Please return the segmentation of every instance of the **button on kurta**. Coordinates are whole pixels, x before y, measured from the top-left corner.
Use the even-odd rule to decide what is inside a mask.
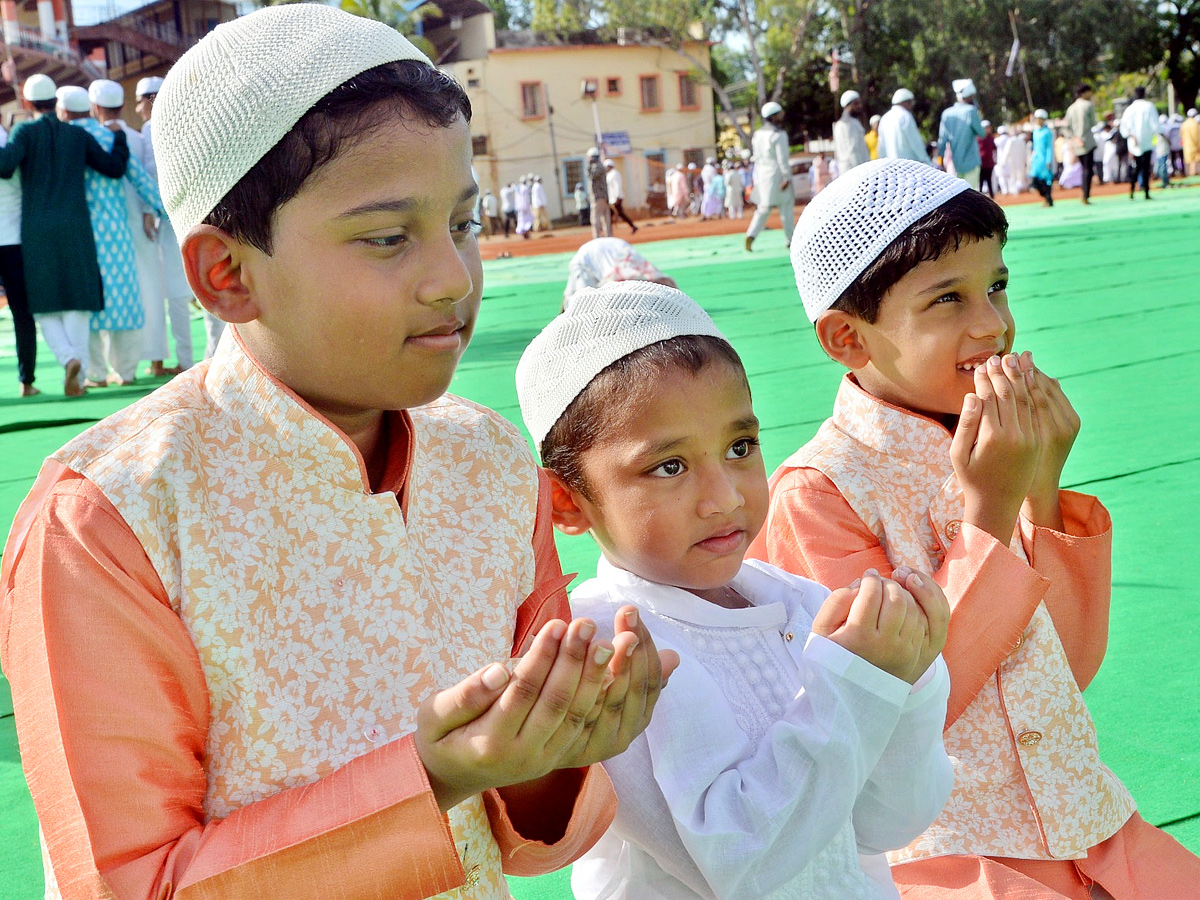
[[[1025,634],[1023,633],[1018,636],[1016,641],[1010,651],[1010,655],[1015,654],[1023,645],[1025,641]]]
[[[959,535],[961,528],[961,520],[953,520],[947,523],[944,530],[947,538],[952,541]]]
[[[1021,733],[1017,737],[1017,742],[1023,746],[1030,747],[1037,745],[1042,740],[1042,733],[1035,731],[1026,731]]]
[[[785,641],[790,642],[794,639],[794,633],[789,631],[784,635]]]

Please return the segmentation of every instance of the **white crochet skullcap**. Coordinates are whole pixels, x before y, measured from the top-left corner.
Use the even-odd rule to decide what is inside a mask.
[[[58,106],[69,112],[76,113],[85,113],[90,111],[90,101],[87,90],[81,87],[72,85],[58,88],[56,93]]]
[[[964,100],[973,96],[976,94],[976,87],[971,79],[958,79],[953,82],[952,85],[956,97]]]
[[[109,109],[121,108],[124,104],[125,99],[124,88],[117,82],[106,79],[98,79],[91,82],[88,88],[88,95],[92,103],[99,107]]]
[[[761,109],[761,117],[765,120],[783,111],[782,105],[775,101],[768,101]]]
[[[915,99],[912,91],[906,88],[899,88],[892,96],[891,101],[894,106],[905,102],[912,101]]]
[[[726,340],[705,311],[692,299],[678,290],[650,282],[630,281],[614,283],[600,288],[586,288],[576,293],[568,309],[549,323],[524,351],[516,369],[516,385],[523,420],[539,451],[547,434],[573,401],[602,370],[630,353],[658,342],[685,335],[707,335]]]
[[[988,120],[985,119],[981,121],[981,126],[983,127],[987,127],[991,126],[992,123]]]
[[[140,79],[137,83],[135,89],[135,96],[139,98],[156,95],[161,88],[163,82],[163,78],[158,76],[151,76]]]
[[[836,302],[845,290],[906,228],[969,187],[966,182],[922,162],[902,159],[877,159],[857,166],[835,179],[808,204],[799,218],[791,244],[791,260],[799,293],[809,320],[813,322]]]
[[[841,107],[845,107],[855,100],[860,99],[860,93],[854,90],[848,90],[843,92],[839,102]]]
[[[56,84],[48,75],[38,73],[30,76],[23,84],[23,98],[30,102],[39,102],[56,99]]]
[[[1039,118],[1045,120],[1049,119],[1049,113],[1044,109],[1037,109],[1033,114],[1033,118]]]
[[[170,69],[159,92],[154,113],[154,139],[162,197],[176,234],[183,239],[269,150],[276,145],[317,102],[346,81],[374,67],[399,60],[429,61],[414,45],[390,26],[318,3],[294,3],[260,9],[218,26],[187,52]]]

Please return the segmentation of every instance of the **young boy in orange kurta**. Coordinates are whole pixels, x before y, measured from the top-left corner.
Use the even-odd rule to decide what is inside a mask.
[[[1095,731],[1081,694],[1100,666],[1106,644],[1110,585],[1111,521],[1097,498],[1059,489],[1059,479],[1080,421],[1058,384],[1035,367],[1030,353],[1014,355],[1015,325],[1007,303],[1008,271],[1001,256],[1008,225],[994,201],[944,173],[910,161],[879,159],[840,177],[805,210],[792,243],[792,257],[799,293],[825,352],[850,370],[839,390],[831,419],[772,476],[769,517],[750,554],[823,583],[842,583],[873,567],[884,574],[899,565],[930,568],[952,604],[952,617],[944,655],[952,675],[944,743],[956,766],[956,787],[940,818],[917,841],[890,856],[894,877],[905,898],[1049,898],[1128,900],[1190,896],[1200,882],[1200,860],[1140,818],[1124,785],[1099,760]]]
[[[155,120],[160,177],[191,285],[204,307],[231,325],[214,358],[69,443],[48,461],[10,532],[0,576],[0,658],[11,682],[22,758],[45,841],[48,896],[141,898],[508,898],[504,873],[533,874],[563,866],[591,846],[612,818],[615,798],[598,761],[622,751],[646,724],[674,656],[658,652],[630,606],[618,613],[613,641],[598,641],[594,622],[570,620],[549,522],[548,489],[518,432],[494,413],[444,393],[475,326],[482,292],[466,95],[395,31],[318,3],[267,8],[218,28],[175,64],[161,90]]]

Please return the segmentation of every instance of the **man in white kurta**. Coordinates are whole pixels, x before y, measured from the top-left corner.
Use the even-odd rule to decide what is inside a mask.
[[[833,136],[838,172],[842,174],[868,160],[870,155],[865,138],[866,132],[859,117],[862,110],[862,102],[858,91],[848,90],[841,95],[840,102],[843,110],[841,117],[833,124]]]
[[[910,159],[929,164],[930,160],[924,140],[920,133],[912,112],[915,100],[914,96],[910,90],[902,88],[895,92],[892,98],[892,106],[882,117],[879,124],[878,158],[887,158]]]
[[[788,136],[783,127],[783,108],[773,100],[764,105],[761,111],[764,123],[752,136],[752,149],[754,161],[754,185],[756,209],[745,237],[745,249],[750,252],[754,240],[763,229],[772,208],[778,207],[785,237],[785,243],[790,245],[794,224],[794,212],[795,200],[789,158]]]

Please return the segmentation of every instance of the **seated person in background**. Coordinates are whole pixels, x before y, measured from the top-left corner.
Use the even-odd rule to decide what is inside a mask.
[[[677,283],[648,261],[625,240],[613,237],[603,237],[591,240],[582,245],[569,262],[568,281],[564,292],[563,309],[568,308],[574,295],[583,288],[596,287],[622,281],[649,281],[675,288]]]

